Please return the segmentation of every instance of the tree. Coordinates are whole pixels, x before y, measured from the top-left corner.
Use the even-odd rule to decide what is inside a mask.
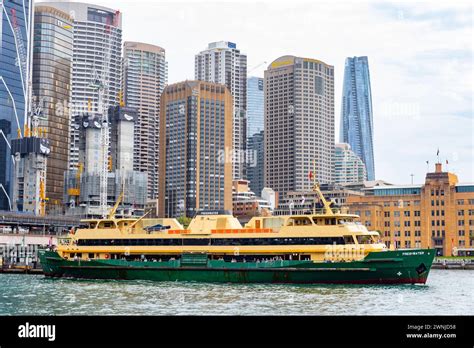
[[[183,215],[178,218],[177,219],[178,222],[186,229],[189,225],[192,219]]]

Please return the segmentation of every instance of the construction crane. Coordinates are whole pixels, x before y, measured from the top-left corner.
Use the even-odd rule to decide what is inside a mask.
[[[19,58],[19,65],[21,72],[21,77],[23,81],[26,81],[27,65],[27,55],[23,40],[22,34],[17,20],[16,11],[13,7],[11,10],[12,25],[17,46]]]
[[[249,70],[247,71],[247,75],[248,75],[255,70],[265,64],[268,64],[266,63],[268,62],[264,61],[262,62],[257,65],[253,67]]]

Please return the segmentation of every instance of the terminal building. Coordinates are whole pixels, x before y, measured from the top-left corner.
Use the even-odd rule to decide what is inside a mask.
[[[304,192],[292,191],[287,193],[286,197],[280,200],[277,209],[274,211],[274,215],[311,214],[316,210],[316,212],[322,212],[323,205],[320,201],[318,194],[314,191],[306,191]],[[345,205],[346,201],[349,196],[363,196],[364,194],[362,190],[358,189],[350,189],[341,185],[333,184],[322,184],[320,187],[321,191],[324,196],[331,204],[335,208],[341,208]]]
[[[360,216],[360,221],[370,229],[378,231],[386,245],[391,248],[437,248],[437,254],[447,256],[456,255],[459,250],[474,249],[474,183],[459,183],[458,178],[455,174],[442,170],[442,163],[437,163],[434,172],[427,173],[425,183],[421,185],[387,186],[376,186],[364,189],[365,195],[352,195],[347,197],[346,205],[350,212]]]

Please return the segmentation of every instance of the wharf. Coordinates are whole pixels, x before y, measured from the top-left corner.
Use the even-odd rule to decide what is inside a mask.
[[[436,258],[432,265],[432,269],[451,269],[455,270],[459,269],[468,270],[474,270],[474,260],[470,259],[465,260],[461,259],[456,259],[448,260],[450,259],[436,260]]]
[[[10,268],[6,267],[2,267],[4,268],[0,268],[0,274],[43,274],[43,270],[40,268],[22,268],[14,267]]]

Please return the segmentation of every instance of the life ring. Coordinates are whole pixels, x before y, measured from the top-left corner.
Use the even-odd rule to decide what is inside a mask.
[[[110,254],[105,254],[105,259],[109,259],[110,258]]]

